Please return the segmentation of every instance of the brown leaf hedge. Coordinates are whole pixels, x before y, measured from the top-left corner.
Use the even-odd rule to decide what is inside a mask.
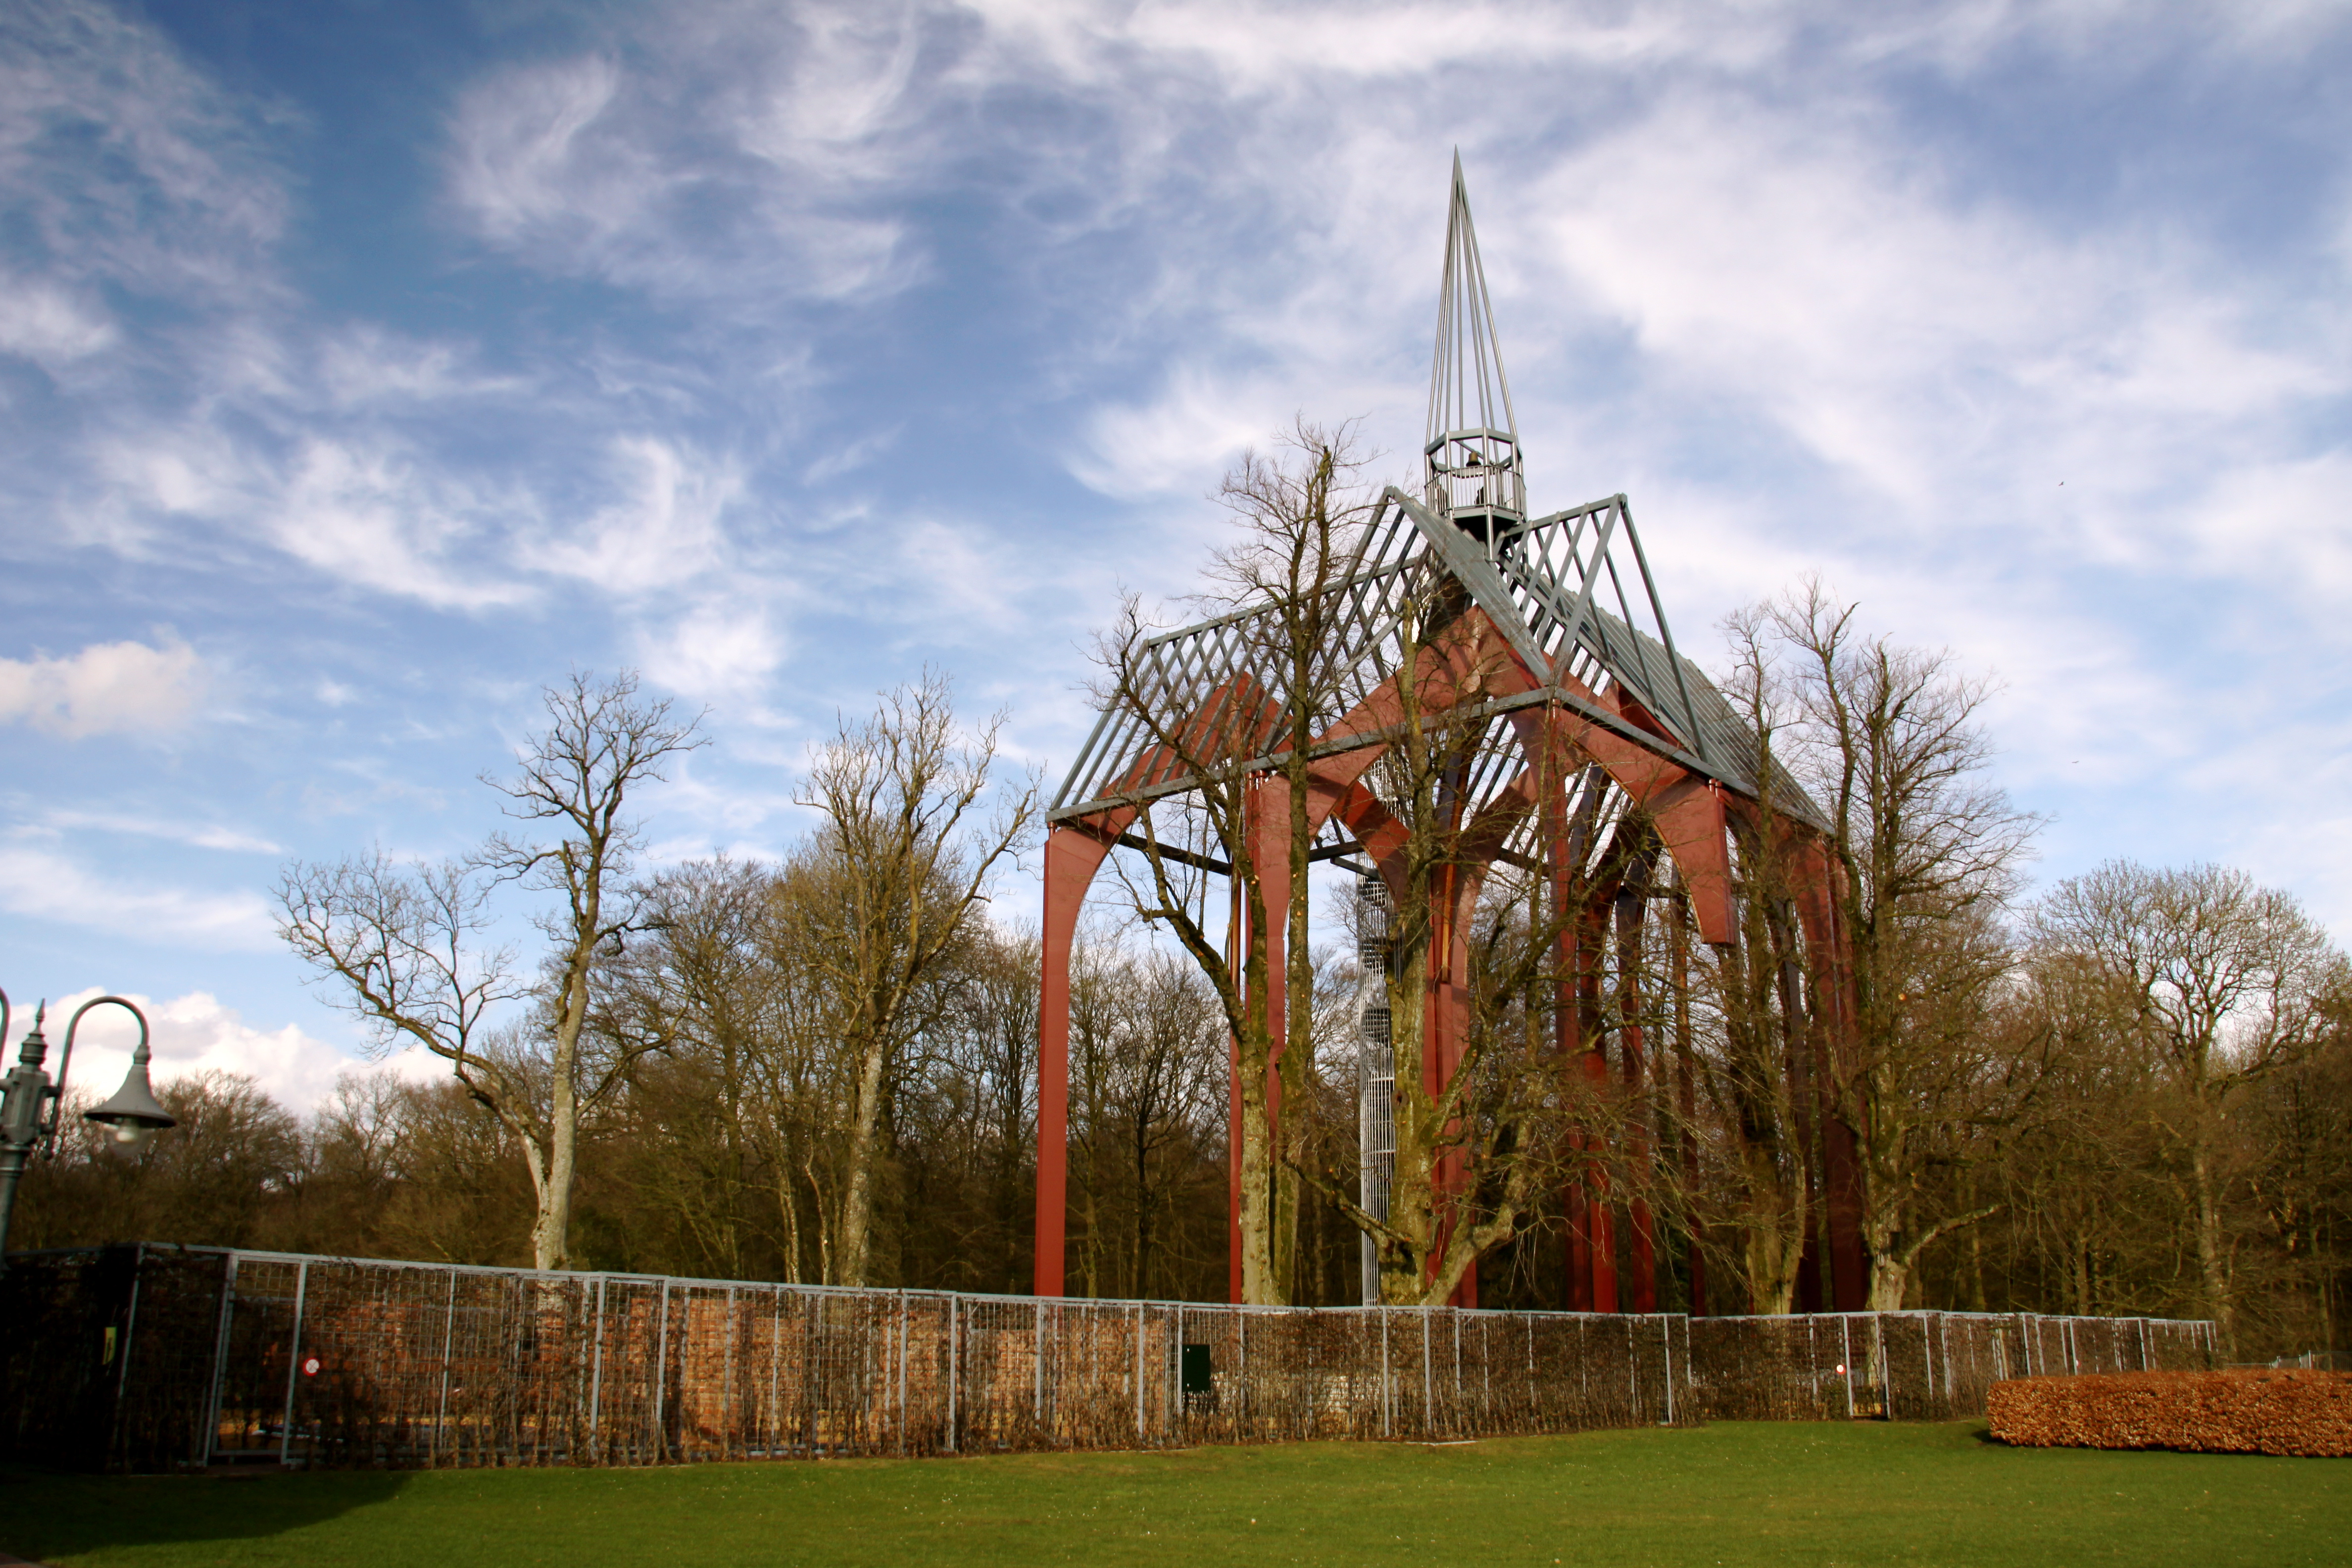
[[[2119,1449],[2163,1449],[2310,1457],[2352,1457],[2352,1373],[2260,1369],[2252,1371],[2157,1372],[2026,1378],[1993,1384],[1986,1405],[1993,1436],[2011,1445]]]

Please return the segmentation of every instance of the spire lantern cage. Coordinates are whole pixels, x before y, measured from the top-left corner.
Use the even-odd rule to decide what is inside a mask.
[[[1426,505],[1465,531],[1488,542],[1524,521],[1527,515],[1525,482],[1517,433],[1458,153],[1454,163],[1424,449]]]

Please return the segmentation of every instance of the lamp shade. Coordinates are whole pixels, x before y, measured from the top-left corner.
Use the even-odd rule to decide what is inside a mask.
[[[110,1126],[121,1142],[133,1142],[149,1133],[175,1126],[175,1120],[155,1100],[150,1084],[148,1062],[135,1058],[120,1089],[108,1101],[83,1113],[87,1121]]]

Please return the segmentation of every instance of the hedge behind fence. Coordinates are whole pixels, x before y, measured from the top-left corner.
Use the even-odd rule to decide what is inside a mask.
[[[2016,1380],[1994,1384],[1987,1402],[1992,1434],[2002,1441],[2021,1446],[2249,1453],[2312,1457],[2352,1457],[2352,1373],[2289,1370],[2161,1372]]]

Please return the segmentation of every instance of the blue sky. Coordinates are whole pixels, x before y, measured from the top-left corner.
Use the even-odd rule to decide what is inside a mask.
[[[2040,872],[2061,877],[2112,856],[2240,864],[2352,937],[2352,8],[2308,4],[1052,5],[92,4],[15,0],[0,15],[0,982],[21,1002],[116,987],[156,1001],[165,1066],[241,1066],[299,1103],[323,1090],[358,1039],[271,937],[268,889],[287,858],[457,851],[497,824],[483,787],[567,668],[638,666],[656,690],[709,709],[713,744],[646,803],[657,857],[780,850],[804,825],[791,798],[812,740],[929,664],[952,670],[971,710],[1006,707],[1016,759],[1057,775],[1083,731],[1084,642],[1127,588],[1179,596],[1223,525],[1202,497],[1234,455],[1294,416],[1361,417],[1391,478],[1406,476],[1419,439],[1452,149],[1464,156],[1538,509],[1629,491],[1681,643],[1709,658],[1723,613],[1816,570],[1880,627],[1998,677],[2001,782],[2052,817]]]

